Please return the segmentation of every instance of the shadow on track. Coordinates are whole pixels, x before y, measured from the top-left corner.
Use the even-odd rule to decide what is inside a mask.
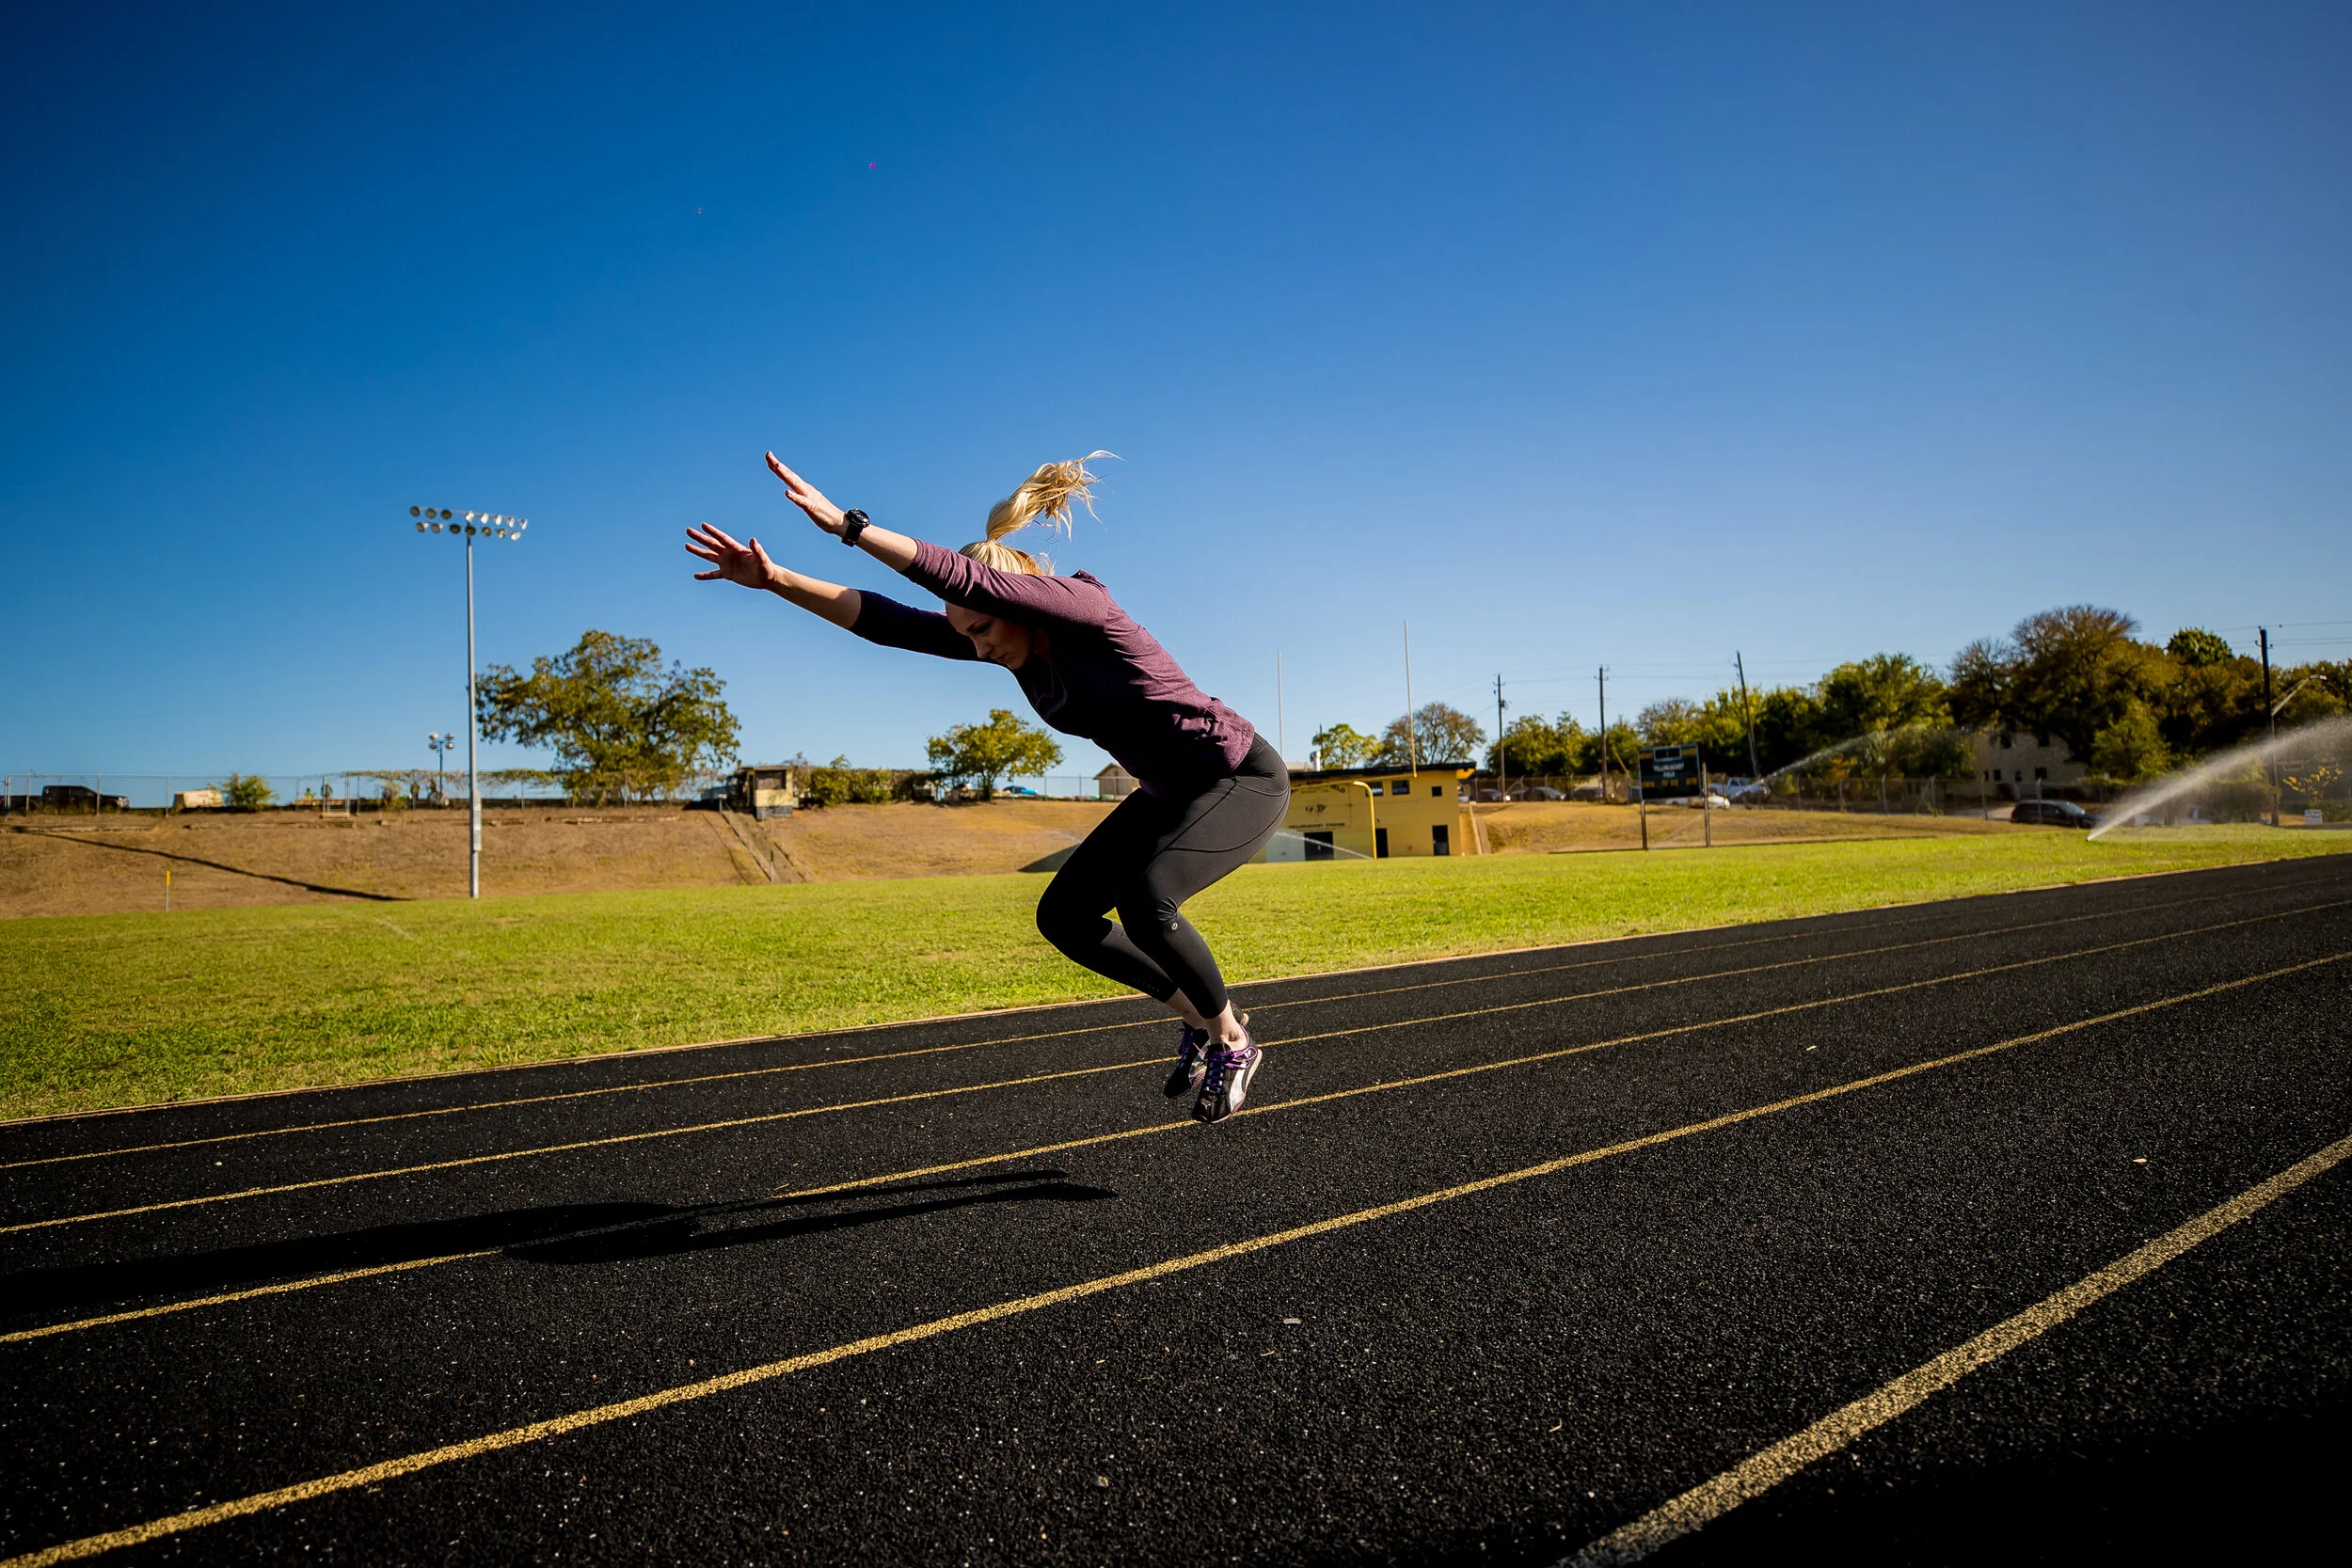
[[[1069,1182],[1059,1169],[1044,1169],[829,1195],[731,1201],[688,1206],[622,1202],[534,1207],[162,1258],[76,1265],[0,1275],[9,1319],[44,1318],[64,1310],[227,1291],[310,1275],[496,1250],[535,1263],[576,1265],[708,1250],[875,1225],[984,1204],[1035,1201],[1087,1202],[1116,1198],[1115,1191]],[[705,1228],[711,1221],[823,1206],[838,1210],[755,1225]],[[889,1200],[934,1193],[912,1202]]]

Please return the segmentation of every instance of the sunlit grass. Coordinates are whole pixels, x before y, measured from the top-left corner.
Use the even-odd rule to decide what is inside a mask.
[[[1044,945],[1031,923],[1041,877],[1000,876],[841,883],[20,920],[0,927],[0,1116],[20,1116],[517,1062],[1117,994]],[[2062,832],[1660,852],[1248,866],[1189,906],[1235,980],[1788,916],[2352,848],[2352,835],[2246,828],[2131,832],[2094,845]]]

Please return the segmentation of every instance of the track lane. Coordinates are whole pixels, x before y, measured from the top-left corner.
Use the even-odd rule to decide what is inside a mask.
[[[1518,1181],[1522,1182],[1533,1179],[1525,1172],[1511,1172],[1499,1177],[1479,1179],[1469,1184],[1468,1191],[1460,1196],[1497,1191],[1503,1184]],[[2097,1026],[2078,1023],[2061,1032],[2071,1036],[2081,1034],[2085,1029]],[[1425,1264],[1417,1269],[1418,1276],[1426,1281],[1432,1277]],[[1688,1139],[1688,1133],[1672,1141],[1679,1143]],[[2167,1006],[2185,1006],[2185,1001],[2176,1001]],[[1444,1271],[1440,1271],[1438,1277],[1442,1278]],[[1654,1141],[1649,1147],[1659,1147]],[[1633,1150],[1619,1151],[1629,1154]]]
[[[1131,997],[762,1039],[533,1064],[474,1073],[123,1110],[0,1125],[0,1172],[245,1141],[724,1083],[858,1064],[1165,1026],[1165,1019]],[[1788,922],[1761,936],[1753,926],[1614,939],[1565,947],[1443,959],[1235,987],[1246,1006],[1268,1010],[1423,990],[1805,942],[1832,942],[1924,926],[1963,926],[1950,939],[2027,928],[2046,922],[2008,913],[2059,896],[2108,893],[2106,907],[2058,916],[2045,923],[2070,924],[2246,895],[2235,888],[2149,899],[2143,885],[2201,887],[2236,880],[2258,865],[1997,895],[1934,906],[1929,913],[1867,911]],[[628,1075],[628,1082],[551,1087],[545,1092],[484,1099],[463,1098],[465,1087],[518,1072],[551,1079]],[[435,1099],[444,1102],[319,1119],[302,1118],[303,1109],[388,1097]],[[278,1120],[159,1140],[146,1131],[160,1122],[258,1117]],[[700,1071],[690,1065],[730,1056],[772,1057],[787,1052],[793,1059]],[[2275,880],[2264,896],[2290,887],[2330,885],[2344,879],[2336,874]],[[42,1146],[94,1136],[95,1146],[59,1149]],[[1041,1029],[1032,1022],[1003,1030],[1004,1020],[1054,1021],[1073,1021]],[[896,1036],[923,1037],[926,1042],[890,1048]]]
[[[14,1283],[25,1307],[8,1326],[23,1333],[59,1326],[50,1295],[60,1282],[115,1280],[115,1287],[92,1283],[60,1299],[69,1307],[113,1306],[148,1317],[168,1308],[168,1303],[143,1310],[124,1297],[137,1291],[191,1296],[199,1301],[227,1288],[231,1296],[249,1291],[274,1294],[301,1287],[282,1276],[301,1273],[364,1277],[429,1259],[448,1260],[546,1236],[588,1223],[606,1223],[617,1212],[680,1218],[710,1196],[666,1203],[643,1201],[643,1187],[626,1196],[608,1186],[613,1197],[560,1208],[516,1212],[441,1223],[394,1223],[340,1243],[333,1233],[283,1244],[263,1241],[212,1251],[213,1265],[183,1256],[143,1264],[137,1259],[18,1272]],[[872,1171],[815,1186],[818,1192],[837,1191],[882,1180],[907,1180],[982,1168],[1010,1160],[1055,1158],[1079,1148],[1173,1131],[1199,1136],[1198,1128],[1156,1121],[1054,1144],[993,1148],[977,1155],[879,1173]],[[1411,1079],[1361,1083],[1348,1063],[1323,1063],[1327,1087],[1267,1103],[1262,1115],[1368,1093],[1384,1094],[1414,1087]],[[1628,1044],[1628,1039],[1581,1040],[1566,1046],[1536,1037],[1515,1042],[1537,1046],[1531,1063],[1524,1053],[1415,1075],[1423,1080],[1523,1068],[1605,1046]],[[1662,1038],[1756,1019],[1702,1014],[1646,1033],[1646,1037]],[[1637,1093],[1645,1101],[1660,1093],[1653,1077],[1645,1077]],[[803,1196],[812,1190],[805,1185],[789,1191]],[[1041,1125],[1050,1132],[1055,1117],[1049,1114]],[[720,1205],[743,1200],[721,1196]],[[950,1128],[937,1130],[952,1137],[961,1137]],[[1709,1057],[1700,1053],[1701,1072]]]
[[[362,1170],[296,1175],[293,1180],[188,1196],[158,1198],[28,1216],[20,1209],[0,1225],[0,1237],[12,1237],[59,1226],[84,1224],[372,1180],[387,1180],[663,1138],[709,1134],[818,1116],[862,1111],[939,1098],[1023,1087],[1125,1068],[1149,1072],[1155,1058],[1128,1056],[1121,1060],[1048,1069],[1012,1077],[968,1081],[724,1117],[709,1121],[614,1132],[580,1127],[581,1136],[521,1148],[461,1153]],[[1266,1036],[1269,1047],[1288,1048],[1314,1042],[1362,1037],[1382,1030],[1456,1022],[1511,1011],[1639,996],[1682,986],[1747,981],[1843,962],[1932,955],[1960,939],[1933,939],[1568,992],[1541,990],[1514,1002],[1491,1002],[1448,1013],[1364,1018],[1286,1038]],[[1928,982],[2027,968],[2136,943],[2176,940],[2227,928],[2233,922],[2212,921],[2201,926],[2012,960],[2007,966],[1988,964]],[[90,1184],[52,1177],[40,1196],[50,1203],[90,1198]],[[2068,922],[2020,924],[1975,941],[2014,944]],[[2238,918],[2256,921],[2293,917],[2298,911],[2289,909]],[[886,1089],[886,1080],[867,1080],[868,1089]],[[2323,902],[2303,907],[2312,913],[2333,907]],[[2149,912],[2166,914],[2174,907],[2168,902]]]

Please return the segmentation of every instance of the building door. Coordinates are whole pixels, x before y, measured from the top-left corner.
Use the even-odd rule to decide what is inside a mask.
[[[1446,856],[1450,854],[1450,835],[1449,825],[1438,824],[1432,827],[1432,854],[1436,856]]]
[[[1375,858],[1388,858],[1390,853],[1389,841],[1389,830],[1384,827],[1375,828]]]
[[[1333,846],[1333,833],[1328,831],[1306,832],[1305,859],[1309,861],[1327,861],[1334,858]]]

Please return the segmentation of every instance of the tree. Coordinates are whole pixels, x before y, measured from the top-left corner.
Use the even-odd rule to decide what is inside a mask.
[[[224,804],[230,809],[245,811],[258,810],[272,804],[275,799],[274,790],[263,777],[232,772],[215,787],[220,790]]]
[[[1949,693],[1953,716],[1967,726],[2027,732],[2043,740],[2062,741],[2074,760],[2088,763],[2096,735],[2127,717],[2134,704],[2156,705],[2182,667],[2163,651],[2134,640],[2135,621],[2126,613],[2095,606],[2076,604],[2026,617],[2004,642],[1974,641],[1955,658]]]
[[[1335,769],[1358,768],[1369,762],[1378,749],[1375,739],[1342,722],[1319,731],[1313,736],[1311,743],[1321,768]]]
[[[992,708],[986,724],[952,726],[945,736],[931,737],[927,743],[928,755],[935,769],[949,782],[977,784],[983,800],[992,799],[996,780],[1004,776],[1040,776],[1062,760],[1062,750],[1046,731],[1022,721],[1012,711]]]
[[[2185,627],[2175,632],[2166,644],[2167,654],[2187,669],[2201,669],[2226,663],[2235,657],[2232,644],[2218,635],[2200,628]]]
[[[2161,775],[2170,764],[2169,752],[2153,716],[2144,704],[2135,703],[2123,715],[2102,729],[2092,740],[2090,761],[2095,773],[2125,784]]]
[[[1945,683],[1931,670],[1905,654],[1882,654],[1836,667],[1820,681],[1820,726],[1826,744],[1864,735],[1949,722]]]
[[[663,794],[675,789],[695,771],[735,759],[739,724],[721,698],[724,683],[708,668],[686,669],[674,660],[665,670],[656,643],[592,629],[563,656],[537,657],[528,676],[503,665],[490,667],[479,688],[478,714],[485,736],[550,749],[557,758],[556,773],[571,795],[603,800]]]
[[[1582,757],[1591,741],[1577,721],[1564,712],[1556,721],[1548,721],[1538,715],[1525,714],[1511,721],[1499,746],[1487,748],[1486,769],[1494,772],[1505,762],[1513,774],[1526,776],[1565,776],[1583,771]]]
[[[1447,704],[1433,702],[1391,721],[1383,731],[1379,751],[1372,760],[1378,767],[1403,767],[1411,759],[1422,765],[1473,760],[1486,737],[1484,729],[1469,716]]]

